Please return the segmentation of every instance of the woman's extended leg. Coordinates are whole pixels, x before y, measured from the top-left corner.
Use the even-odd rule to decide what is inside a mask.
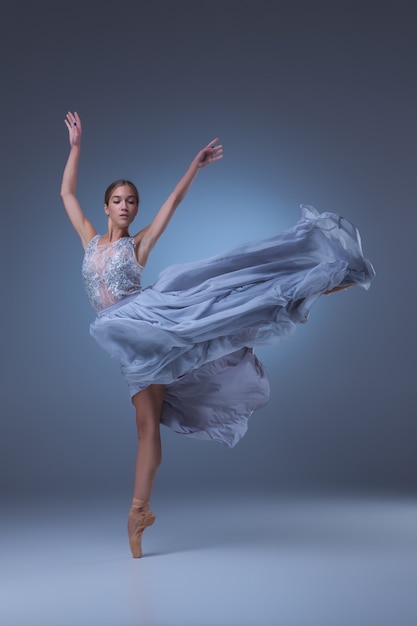
[[[156,473],[161,461],[160,419],[164,394],[164,386],[155,384],[136,394],[132,399],[136,412],[136,421],[139,441],[136,465],[133,499],[128,522],[128,531],[131,550],[134,557],[140,557],[142,553],[141,546],[141,541],[143,530],[155,521],[155,516],[150,510],[148,505]]]

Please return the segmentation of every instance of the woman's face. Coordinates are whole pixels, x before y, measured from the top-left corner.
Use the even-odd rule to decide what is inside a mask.
[[[116,226],[121,227],[127,227],[132,223],[138,212],[138,205],[135,194],[129,185],[121,185],[114,189],[111,195],[108,203],[105,207],[105,212]]]

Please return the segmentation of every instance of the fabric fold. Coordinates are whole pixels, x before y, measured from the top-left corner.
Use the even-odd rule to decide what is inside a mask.
[[[359,231],[349,221],[334,213],[318,213],[313,207],[302,205],[302,217],[294,227],[278,235],[259,241],[246,243],[227,252],[198,262],[171,266],[162,271],[153,285],[128,298],[126,303],[102,311],[91,326],[91,333],[101,346],[118,360],[132,396],[154,382],[166,385],[166,394],[161,422],[179,432],[192,436],[219,441],[229,446],[235,445],[245,432],[249,415],[268,401],[269,387],[266,372],[252,350],[256,345],[270,343],[292,334],[297,324],[307,322],[311,308],[322,293],[339,286],[356,285],[368,289],[375,273],[371,264],[363,255]]]

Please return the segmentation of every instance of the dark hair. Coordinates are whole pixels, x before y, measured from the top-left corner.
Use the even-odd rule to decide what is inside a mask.
[[[139,207],[140,198],[139,193],[137,188],[131,181],[123,179],[118,179],[120,180],[115,181],[108,186],[105,192],[104,202],[107,206],[114,190],[118,187],[126,185],[130,186],[135,197]]]

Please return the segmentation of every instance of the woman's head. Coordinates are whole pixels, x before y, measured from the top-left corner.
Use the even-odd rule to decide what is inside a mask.
[[[120,180],[115,181],[108,186],[105,192],[104,203],[107,206],[109,203],[110,199],[114,193],[117,188],[123,186],[128,186],[132,189],[132,194],[136,199],[137,204],[139,207],[140,199],[138,190],[136,186],[130,181],[122,179],[118,179]]]
[[[119,180],[114,182],[106,189],[104,209],[106,214],[116,227],[124,229],[129,227],[137,215],[139,202],[139,194],[137,188],[132,182],[125,180]]]

